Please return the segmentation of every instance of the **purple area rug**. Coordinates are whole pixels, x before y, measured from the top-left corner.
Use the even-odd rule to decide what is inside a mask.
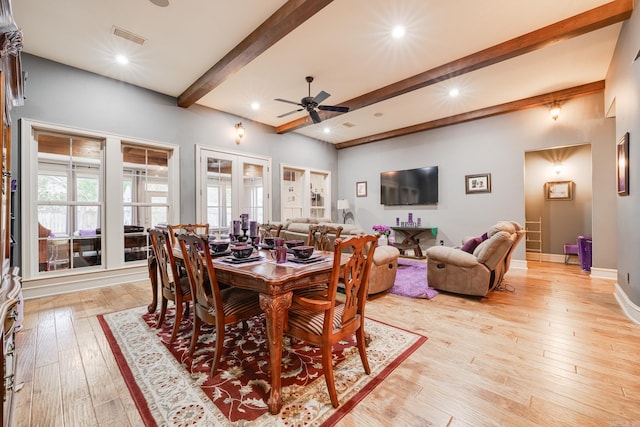
[[[401,258],[398,262],[398,268],[394,285],[390,290],[390,293],[407,297],[431,299],[438,295],[438,291],[429,287],[427,281],[426,262],[411,261]]]

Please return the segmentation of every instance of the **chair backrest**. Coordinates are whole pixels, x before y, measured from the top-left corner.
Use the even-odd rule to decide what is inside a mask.
[[[332,322],[336,300],[337,291],[340,283],[344,290],[344,306],[340,328],[346,328],[353,322],[364,316],[364,309],[368,294],[369,276],[377,243],[377,237],[373,235],[359,235],[343,240],[339,238],[334,241],[334,257],[331,277],[326,298],[332,302],[332,306],[325,318],[324,331],[333,330]],[[349,253],[349,260],[341,267],[341,255]],[[368,254],[365,252],[368,247]]]
[[[505,267],[504,274],[509,270],[511,258],[514,250],[522,239],[526,233],[524,227],[515,221],[511,221],[515,229],[516,236],[512,245],[509,250],[506,258],[505,259]]]
[[[173,253],[171,241],[166,231],[161,229],[153,228],[148,230],[150,236],[152,247],[156,260],[158,270],[160,274],[162,288],[175,292],[175,287],[174,283],[179,280],[179,274]]]
[[[209,224],[199,224],[195,223],[193,224],[184,224],[168,225],[168,227],[173,245],[177,245],[176,237],[181,234],[192,233],[200,235],[204,235],[208,234],[209,230]]]
[[[280,233],[282,228],[282,224],[271,224],[268,223],[259,225],[259,234],[263,242],[265,237],[280,237]]]
[[[339,239],[343,228],[342,226],[331,226],[323,224],[314,224],[309,226],[309,231],[307,245],[316,247],[314,249],[328,251],[332,250],[332,241],[328,235],[333,235],[334,239]]]
[[[180,234],[177,237],[183,256],[184,263],[187,273],[191,289],[192,297],[196,304],[207,308],[214,308],[216,313],[218,313],[218,308],[222,309],[222,302],[219,288],[208,245],[207,237],[202,237],[192,233]]]

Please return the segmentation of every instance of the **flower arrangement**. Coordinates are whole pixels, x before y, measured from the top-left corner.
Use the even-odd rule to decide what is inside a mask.
[[[385,225],[374,225],[372,228],[373,230],[381,235],[383,235],[387,237],[390,235],[391,228],[389,226]]]

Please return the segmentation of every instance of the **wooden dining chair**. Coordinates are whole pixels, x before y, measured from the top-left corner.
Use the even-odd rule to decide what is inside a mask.
[[[244,321],[262,312],[259,303],[259,294],[256,292],[232,287],[221,289],[216,278],[215,270],[209,250],[205,250],[208,246],[207,238],[191,234],[179,234],[178,240],[182,253],[194,300],[194,312],[193,329],[189,353],[190,357],[194,353],[201,327],[204,322],[215,326],[216,339],[214,353],[214,360],[212,364],[210,375],[214,376],[217,372],[223,348],[226,325],[243,322],[243,330],[247,330]]]
[[[209,231],[209,223],[203,224],[193,223],[195,224],[184,224],[168,225],[169,231],[171,236],[172,244],[177,247],[177,242],[176,238],[178,234],[193,233],[200,235],[207,235]]]
[[[342,226],[331,226],[322,224],[314,225],[309,225],[309,231],[307,245],[314,246],[316,250],[332,251],[333,247],[332,241],[329,237],[329,235],[335,235],[334,239],[339,239],[343,228]]]
[[[333,373],[332,356],[332,347],[335,343],[348,339],[355,334],[357,346],[365,372],[371,374],[365,347],[364,312],[367,299],[368,279],[378,239],[372,235],[360,235],[344,240],[339,238],[335,240],[332,272],[326,296],[307,297],[294,294],[292,305],[289,310],[286,327],[289,335],[321,347],[323,369],[328,390],[333,407],[339,406]],[[339,280],[344,284],[344,296],[340,302],[336,300]],[[349,260],[341,268],[341,257],[342,253],[349,253]]]
[[[175,318],[172,333],[170,339],[170,344],[175,340],[184,312],[185,318],[189,313],[189,304],[192,299],[192,295],[190,285],[187,277],[180,277],[173,253],[171,241],[166,231],[160,229],[152,228],[148,230],[160,277],[161,291],[161,300],[160,313],[155,327],[159,327],[164,322],[168,301],[173,301],[175,306]]]

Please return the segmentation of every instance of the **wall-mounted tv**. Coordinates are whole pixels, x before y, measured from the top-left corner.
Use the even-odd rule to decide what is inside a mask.
[[[380,196],[381,204],[389,206],[398,205],[430,205],[438,203],[438,166],[426,167],[406,170],[383,172],[380,175]]]

